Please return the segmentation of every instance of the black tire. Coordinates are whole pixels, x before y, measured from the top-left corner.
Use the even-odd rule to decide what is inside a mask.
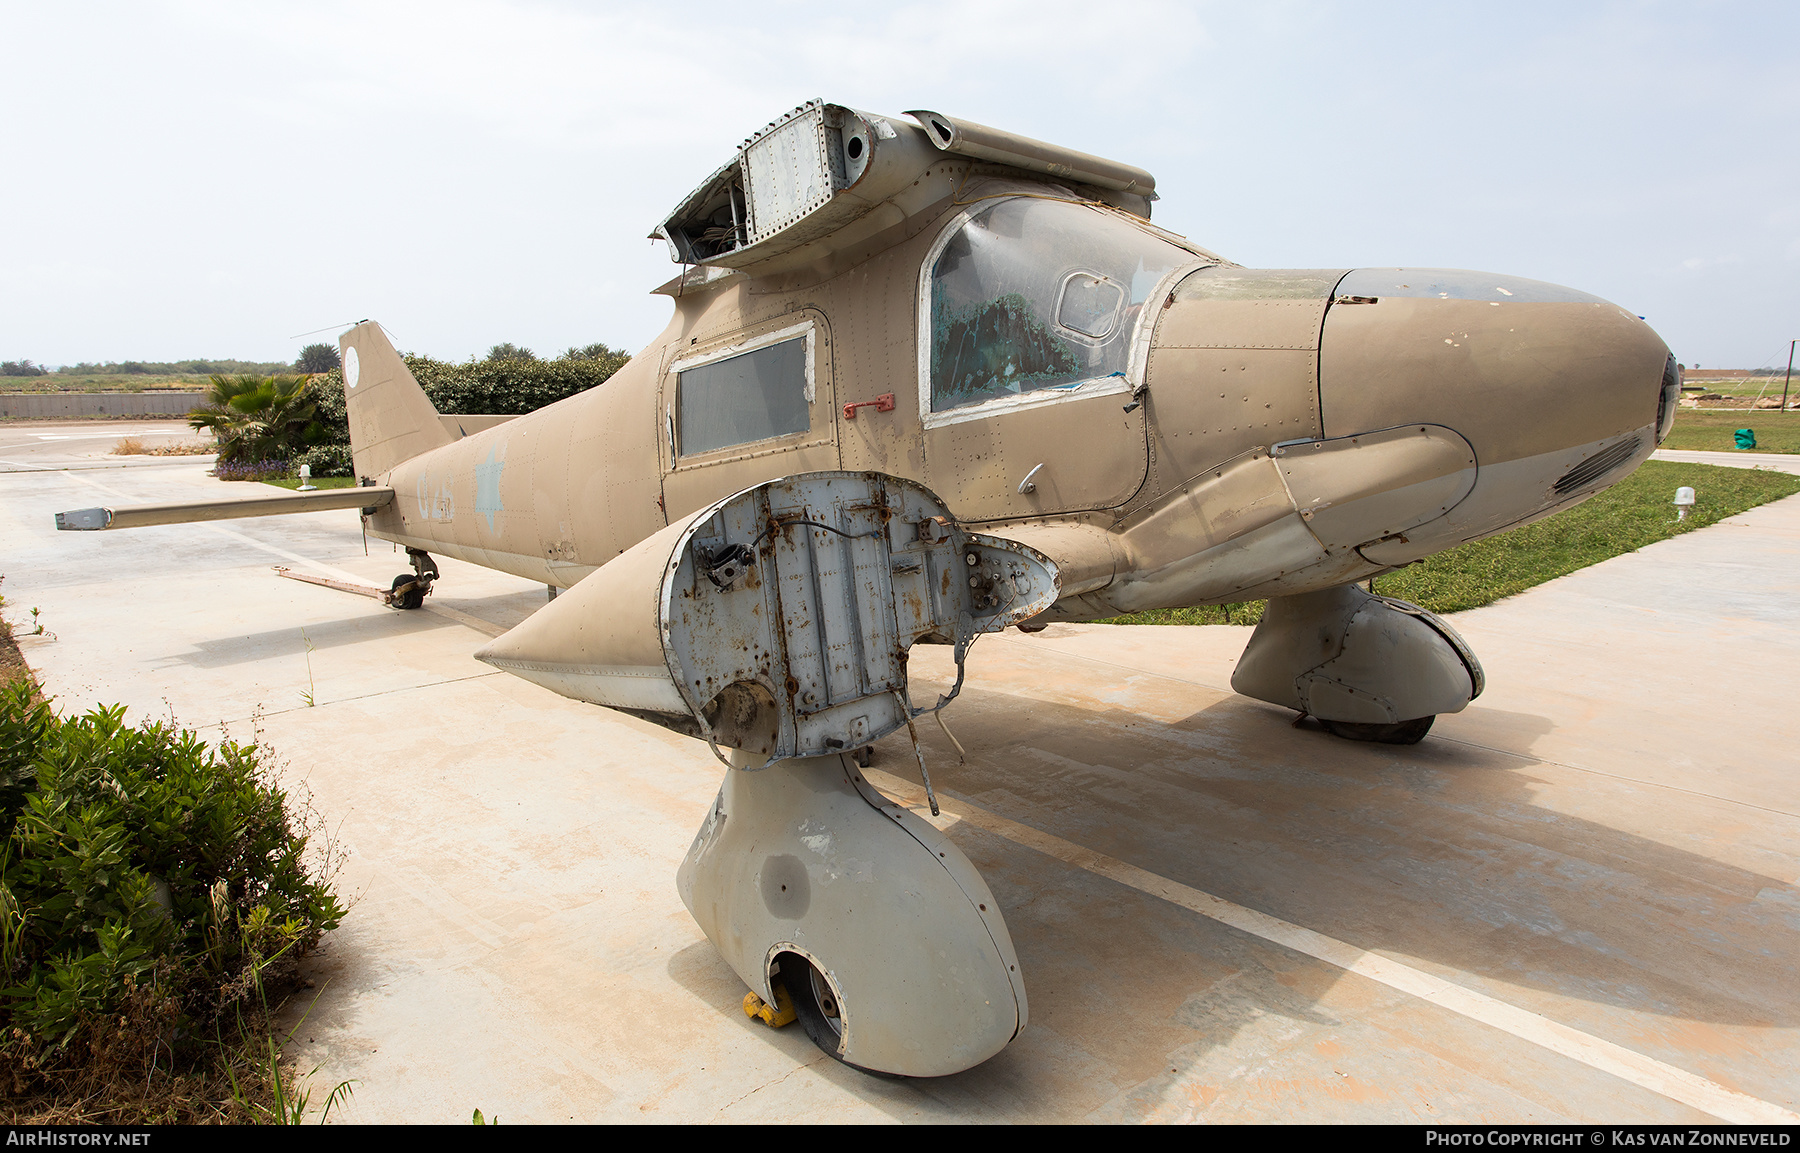
[[[392,596],[391,603],[396,608],[406,610],[414,610],[422,607],[425,594],[424,589],[418,585],[416,575],[409,573],[404,573],[394,577],[390,591],[392,595],[405,586],[412,585],[410,590],[402,594]]]
[[[1435,714],[1420,718],[1388,724],[1341,722],[1321,719],[1321,724],[1330,733],[1344,739],[1400,745],[1410,745],[1419,743],[1429,731],[1435,719]]]
[[[850,1068],[880,1078],[901,1079],[901,1075],[864,1068],[846,1061],[842,1053],[841,1009],[835,1003],[835,992],[819,970],[805,958],[793,953],[784,953],[778,959],[780,971],[774,978],[785,987],[799,1023],[808,1036],[822,1052]]]

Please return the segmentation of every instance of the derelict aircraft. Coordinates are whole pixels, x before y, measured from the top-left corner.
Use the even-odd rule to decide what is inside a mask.
[[[986,632],[1178,606],[1269,599],[1231,683],[1238,692],[1309,714],[1343,738],[1410,743],[1482,691],[1481,664],[1454,630],[1426,610],[1365,591],[1356,582],[1571,506],[1629,474],[1670,430],[1681,382],[1669,349],[1637,315],[1585,293],[1519,277],[1442,269],[1245,269],[1150,223],[1155,181],[1146,171],[925,110],[902,120],[814,100],[757,131],[655,229],[683,271],[659,289],[675,306],[668,329],[603,385],[517,419],[439,415],[377,325],[363,321],[340,339],[357,488],[254,500],[79,510],[57,515],[58,528],[97,529],[330,508],[360,508],[368,534],[405,546],[414,566],[389,589],[390,604],[416,609],[433,586],[437,553],[546,583],[554,599],[475,656],[569,697],[619,709],[704,739],[731,768],[676,878],[683,902],[774,1021],[796,1016],[823,1051],[865,1071],[928,1077],[967,1069],[1002,1050],[1028,1021],[1024,979],[999,907],[976,869],[944,834],[873,789],[854,755],[955,698],[971,641]],[[953,646],[956,685],[930,703],[908,693],[907,652],[918,642]]]

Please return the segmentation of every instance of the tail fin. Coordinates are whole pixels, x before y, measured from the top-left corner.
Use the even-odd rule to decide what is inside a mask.
[[[377,323],[364,320],[340,337],[345,394],[355,474],[363,478],[377,478],[404,461],[454,441],[444,427],[437,412]]]

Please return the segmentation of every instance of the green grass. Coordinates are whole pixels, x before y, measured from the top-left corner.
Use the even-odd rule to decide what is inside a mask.
[[[1684,395],[1695,395],[1715,392],[1726,396],[1739,395],[1749,395],[1753,396],[1770,392],[1779,395],[1786,375],[1780,370],[1768,375],[1752,375],[1748,373],[1741,373],[1722,378],[1697,378],[1690,372],[1683,378]],[[1800,381],[1800,372],[1793,378]]]
[[[1736,451],[1733,436],[1736,429],[1750,427],[1756,433],[1757,452],[1800,454],[1800,412],[1782,412],[1775,410],[1704,411],[1681,410],[1669,437],[1661,447],[1667,449],[1725,451]]]
[[[160,390],[191,391],[204,390],[209,383],[209,376],[196,374],[140,374],[66,375],[53,373],[44,376],[26,377],[0,377],[0,392],[65,393]]]
[[[1649,460],[1621,483],[1581,504],[1533,524],[1458,547],[1376,579],[1376,591],[1442,613],[1478,607],[1609,558],[1711,524],[1761,504],[1800,492],[1800,476],[1770,471]],[[1121,624],[1255,624],[1260,618],[1264,602],[1258,602],[1145,612],[1103,622]],[[1671,502],[1677,486],[1693,486],[1698,502],[1686,521],[1677,522]]]
[[[318,489],[336,489],[354,487],[357,483],[354,477],[314,477],[311,483]],[[268,479],[264,483],[296,491],[301,483],[297,477]]]

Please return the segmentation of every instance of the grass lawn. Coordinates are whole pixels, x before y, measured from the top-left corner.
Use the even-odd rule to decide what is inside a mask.
[[[1684,409],[1679,412],[1670,435],[1661,447],[1667,449],[1725,451],[1736,451],[1733,437],[1736,429],[1749,427],[1755,432],[1758,452],[1800,454],[1800,412],[1784,412],[1773,410],[1707,411]]]
[[[336,489],[354,487],[357,479],[350,477],[314,477],[311,483],[318,489]],[[265,480],[264,483],[292,490],[298,490],[301,481],[296,477]]]
[[[1457,547],[1376,579],[1376,591],[1440,612],[1452,612],[1484,605],[1595,563],[1715,522],[1764,503],[1800,492],[1800,476],[1778,472],[1652,460],[1617,485],[1579,505],[1525,527]],[[1145,612],[1109,620],[1118,624],[1252,624],[1259,620],[1264,602]],[[1677,486],[1693,486],[1698,502],[1686,521],[1677,522],[1671,501]]]

